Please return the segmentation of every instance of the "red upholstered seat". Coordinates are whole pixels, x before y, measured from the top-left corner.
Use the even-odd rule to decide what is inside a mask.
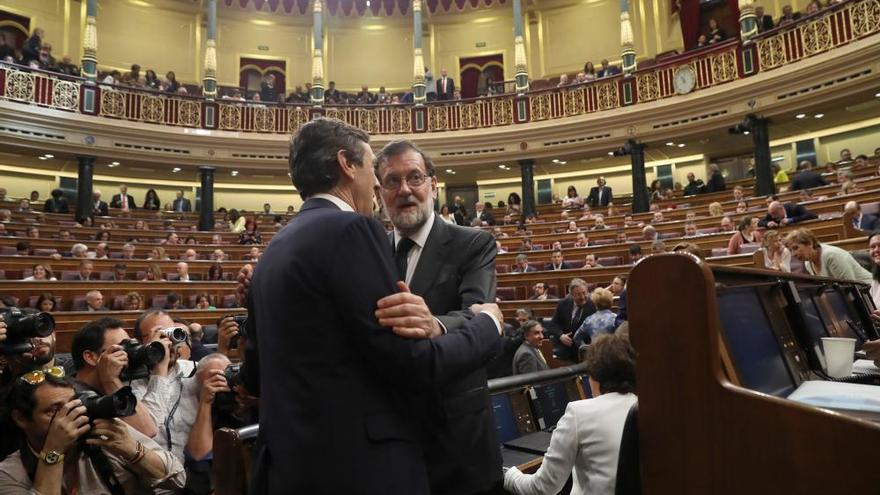
[[[751,254],[761,248],[761,243],[746,243],[741,246],[740,251],[741,254]]]
[[[499,273],[509,273],[509,265],[505,264],[496,264],[496,272]]]
[[[76,280],[80,272],[76,271],[74,271],[66,270],[61,272],[61,275],[60,280],[67,281]]]
[[[71,307],[71,311],[86,311],[87,309],[86,299],[85,296],[75,296],[72,301]]]
[[[496,287],[496,295],[499,299],[504,300],[512,300],[516,299],[516,288],[512,287]]]
[[[58,254],[58,253],[57,249],[43,248],[37,248],[33,250],[33,255],[36,256],[49,256],[53,255]]]
[[[163,295],[157,295],[152,298],[151,304],[151,308],[159,309],[164,308],[167,303],[167,296]]]
[[[236,295],[232,294],[228,294],[223,296],[221,307],[224,308],[234,308],[239,306],[237,300]]]
[[[725,247],[719,247],[715,248],[712,248],[711,253],[711,257],[726,256],[728,253],[728,249]]]

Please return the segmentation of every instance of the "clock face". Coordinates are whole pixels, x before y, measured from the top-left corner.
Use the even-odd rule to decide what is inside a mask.
[[[690,66],[680,67],[675,73],[674,78],[674,87],[677,94],[684,94],[688,93],[694,89],[696,81],[696,75]]]

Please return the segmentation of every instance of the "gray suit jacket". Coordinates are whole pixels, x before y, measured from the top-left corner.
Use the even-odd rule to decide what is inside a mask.
[[[493,485],[500,483],[502,472],[493,414],[488,393],[486,368],[481,368],[419,399],[425,415],[424,429],[428,475],[432,495],[455,495],[489,491]],[[460,331],[472,316],[468,308],[474,303],[494,302],[496,282],[495,262],[496,250],[494,239],[486,231],[447,224],[435,215],[433,225],[412,277],[410,287],[413,293],[423,297],[432,313],[452,333]]]
[[[536,348],[527,342],[523,342],[517,350],[514,356],[513,363],[513,374],[516,375],[540,371],[548,369],[548,366],[540,356],[540,350]]]

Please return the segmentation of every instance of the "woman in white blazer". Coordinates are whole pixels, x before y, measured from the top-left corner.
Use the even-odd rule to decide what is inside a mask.
[[[570,403],[552,435],[550,445],[539,470],[533,475],[524,474],[514,467],[505,472],[504,486],[509,492],[524,495],[551,495],[559,492],[571,474],[573,478],[572,495],[614,494],[619,451],[624,423],[630,409],[637,400],[635,393],[635,352],[627,338],[608,333],[595,339],[589,349],[586,359],[590,385],[594,398]]]

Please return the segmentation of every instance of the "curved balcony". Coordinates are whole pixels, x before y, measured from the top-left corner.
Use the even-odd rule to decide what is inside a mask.
[[[205,145],[220,150],[226,137],[244,138],[236,143],[239,148],[260,147],[251,156],[277,160],[283,156],[287,137],[299,126],[317,116],[338,118],[386,141],[392,135],[420,135],[429,149],[462,149],[463,145],[482,149],[451,152],[447,157],[473,160],[474,155],[515,156],[530,148],[530,155],[559,143],[573,147],[618,141],[627,136],[666,133],[676,126],[658,123],[638,129],[636,123],[657,120],[671,122],[683,113],[682,101],[693,101],[686,110],[729,104],[733,96],[743,99],[804,79],[800,70],[823,56],[851,65],[860,57],[871,59],[876,49],[866,54],[864,47],[877,46],[866,39],[880,32],[880,0],[850,0],[792,24],[766,33],[743,45],[737,40],[686,53],[642,68],[629,77],[621,75],[569,87],[467,100],[416,105],[330,105],[322,107],[282,104],[260,104],[215,100],[122,87],[88,83],[81,79],[14,66],[0,66],[0,117],[27,123],[27,115],[48,109],[62,112],[33,116],[45,128],[55,122],[61,130],[82,130],[82,116],[97,117],[87,121],[92,135],[106,135],[113,126],[120,133],[130,132],[134,122],[138,133],[155,132],[162,141]],[[689,69],[696,75],[692,92],[683,100],[674,83],[677,72]],[[684,118],[692,124],[726,113],[728,119],[740,118],[732,111]],[[528,127],[531,137],[550,142],[536,147],[524,141],[521,131]],[[232,156],[219,152],[200,157],[221,161]],[[847,51],[847,58],[831,57],[834,50]],[[182,152],[180,160],[197,155]],[[782,104],[781,98],[773,98],[772,104]]]

